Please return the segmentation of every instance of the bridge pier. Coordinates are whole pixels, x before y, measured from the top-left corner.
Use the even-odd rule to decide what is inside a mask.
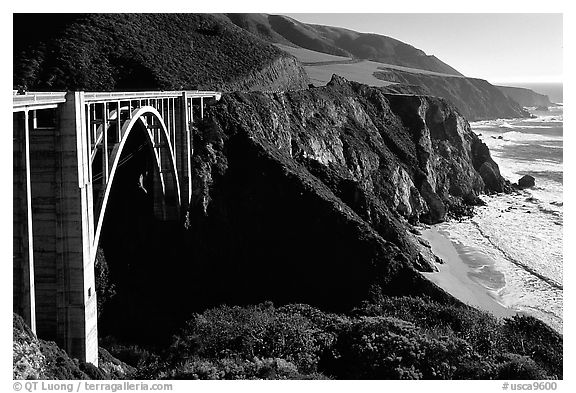
[[[57,129],[34,129],[31,136],[32,214],[34,221],[34,264],[35,270],[37,330],[39,337],[55,341],[72,356],[97,365],[98,358],[96,297],[90,231],[93,226],[92,189],[88,169],[82,92],[74,92],[66,94],[66,102],[60,106]]]
[[[34,279],[34,257],[31,203],[30,144],[30,125],[29,112],[15,113],[13,117],[14,136],[13,141],[13,259],[13,310],[22,317],[32,330],[36,332],[35,296]],[[16,130],[23,130],[23,132],[16,132]]]

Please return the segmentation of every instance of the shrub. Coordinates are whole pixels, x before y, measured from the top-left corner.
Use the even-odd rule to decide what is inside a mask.
[[[95,285],[97,293],[97,313],[99,318],[106,303],[116,295],[116,290],[115,285],[111,280],[109,267],[105,258],[104,253],[102,248],[98,247],[97,250],[94,266],[95,280]]]
[[[501,351],[504,338],[500,322],[491,314],[459,304],[442,304],[424,297],[387,297],[382,299],[376,304],[367,304],[353,311],[358,315],[374,315],[391,316],[409,321],[422,328],[428,330],[433,334],[442,335],[453,335],[469,343],[477,352],[486,356],[491,356]]]
[[[175,338],[166,353],[156,355],[136,346],[112,345],[111,352],[120,359],[138,366],[137,378],[212,379],[303,379],[307,378],[368,379],[542,379],[562,377],[562,336],[532,317],[518,316],[502,321],[477,310],[457,304],[440,304],[427,298],[381,298],[378,304],[365,304],[354,310],[349,316],[328,313],[307,305],[293,304],[276,308],[270,303],[253,306],[220,306],[195,315]]]
[[[411,323],[394,318],[386,317],[361,317],[339,336],[337,344],[338,359],[333,362],[335,372],[338,378],[387,379],[452,379],[461,361],[468,359],[474,359],[478,357],[466,342],[458,338],[445,336],[437,338],[431,336]]]
[[[306,312],[319,318],[319,314],[310,309],[292,307],[277,309],[269,303],[256,306],[242,307],[221,306],[196,315],[192,319],[178,336],[176,336],[170,352],[173,362],[182,362],[197,356],[212,359],[238,357],[242,359],[265,358],[279,358],[295,364],[299,370],[307,373],[316,371],[320,355],[334,340],[334,335],[320,328],[301,312]]]
[[[229,380],[250,379],[327,379],[324,375],[317,373],[304,374],[300,373],[295,364],[280,358],[271,358],[247,360],[237,358],[209,359],[193,357],[188,360],[169,372],[162,375],[161,378],[174,379],[225,379]]]
[[[517,315],[513,317],[506,319],[502,329],[506,339],[504,350],[521,355],[528,356],[550,374],[560,379],[563,379],[563,354],[562,350],[563,344],[563,340],[561,335],[540,321],[533,317],[524,315]]]
[[[546,373],[534,360],[529,357],[516,354],[505,354],[503,357],[503,362],[497,366],[494,372],[494,377],[497,379],[520,380],[540,380],[549,378]]]

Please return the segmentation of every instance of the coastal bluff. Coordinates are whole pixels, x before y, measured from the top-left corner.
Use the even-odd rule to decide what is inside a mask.
[[[418,94],[422,93],[444,98],[456,106],[462,115],[469,121],[474,121],[501,118],[519,118],[530,117],[529,113],[516,101],[516,95],[512,96],[498,87],[491,84],[487,81],[482,79],[457,76],[428,74],[424,73],[404,71],[383,67],[374,73],[374,77],[384,81],[396,83],[409,87],[414,86],[418,88],[414,92]]]
[[[552,105],[552,103],[547,95],[537,93],[530,89],[524,88],[504,86],[495,86],[506,95],[521,105],[525,107],[533,107],[535,106],[548,107]]]
[[[218,277],[208,283],[196,283],[217,297],[234,296],[236,301],[256,302],[266,299],[276,301],[298,301],[344,310],[377,293],[425,293],[445,299],[447,295],[421,277],[416,270],[433,271],[434,255],[410,232],[412,222],[436,223],[469,210],[471,205],[479,203],[478,194],[504,191],[510,187],[500,174],[486,147],[471,130],[469,124],[453,106],[443,99],[425,96],[389,94],[385,90],[355,83],[334,75],[328,86],[284,93],[238,92],[223,95],[220,102],[209,108],[207,120],[200,124],[194,143],[192,201],[189,216],[190,259],[196,261],[199,277]]]

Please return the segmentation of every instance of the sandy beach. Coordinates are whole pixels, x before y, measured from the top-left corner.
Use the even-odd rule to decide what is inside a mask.
[[[453,242],[439,229],[434,227],[422,231],[422,237],[430,243],[433,252],[445,262],[436,266],[440,271],[432,273],[423,273],[423,275],[455,297],[467,304],[482,310],[487,311],[498,317],[505,317],[515,315],[516,311],[503,305],[497,292],[505,286],[504,276],[493,268],[493,261],[479,251],[461,244]]]

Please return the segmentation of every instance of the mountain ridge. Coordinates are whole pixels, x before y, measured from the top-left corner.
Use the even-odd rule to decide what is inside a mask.
[[[422,50],[391,37],[373,33],[362,33],[339,27],[303,23],[287,16],[266,14],[223,14],[233,23],[270,42],[283,44],[294,45],[324,53],[341,56],[351,56],[356,58],[376,61],[410,67],[414,67],[432,71],[458,75],[463,75],[447,64],[441,61],[434,56],[428,55]]]

